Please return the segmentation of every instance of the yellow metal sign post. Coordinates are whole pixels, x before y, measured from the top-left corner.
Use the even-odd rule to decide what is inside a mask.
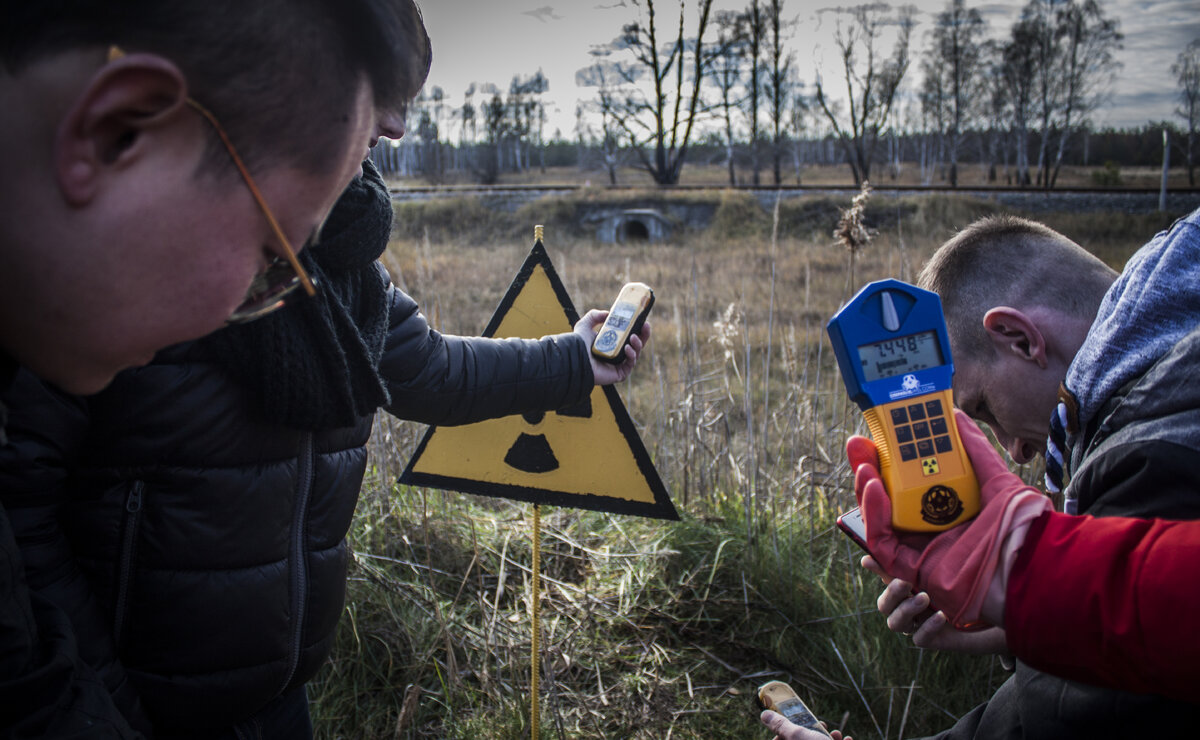
[[[524,414],[455,427],[430,427],[399,480],[404,483],[533,502],[531,605],[531,739],[537,740],[539,731],[538,696],[538,661],[540,646],[540,504],[545,504],[675,520],[679,517],[616,390],[611,386],[595,387],[586,402],[548,413]],[[543,246],[541,226],[535,227],[535,244],[493,316],[482,336],[532,338],[570,331],[579,317]]]

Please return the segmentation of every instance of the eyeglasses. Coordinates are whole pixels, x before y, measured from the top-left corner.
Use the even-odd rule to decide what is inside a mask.
[[[202,105],[190,97],[185,101],[211,124],[218,135],[284,251],[284,257],[277,256],[271,260],[266,269],[255,276],[243,301],[227,319],[227,323],[244,323],[256,319],[281,308],[296,297],[298,288],[302,287],[309,298],[316,295],[316,284],[299,261],[296,252],[270,209],[251,175],[225,132],[213,114]]]
[[[255,181],[225,131],[211,111],[189,96],[185,101],[212,126],[220,139],[284,251],[284,255],[273,258],[264,270],[255,276],[242,302],[225,321],[229,323],[243,323],[252,321],[285,306],[298,296],[297,290],[302,287],[307,297],[315,296],[317,286],[298,259],[297,254],[262,195]],[[124,50],[112,45],[108,52],[108,62],[124,56]]]

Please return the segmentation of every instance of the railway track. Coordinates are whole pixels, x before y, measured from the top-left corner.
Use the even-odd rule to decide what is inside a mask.
[[[935,186],[897,186],[881,185],[873,189],[875,198],[896,198],[935,194],[965,196],[992,200],[1028,211],[1077,211],[1116,210],[1131,213],[1151,212],[1159,209],[1160,191],[1143,189],[1126,189],[1058,188],[1048,191],[1001,186],[982,188]],[[542,185],[492,185],[416,186],[391,189],[393,198],[402,201],[418,201],[445,198],[479,197],[513,207],[551,195],[566,195],[587,190],[643,196],[650,194],[721,192],[731,188],[705,185],[680,185],[659,189],[651,187],[618,186]],[[832,196],[849,198],[859,191],[855,186],[741,186],[732,189],[753,194],[765,203],[779,197],[787,199],[809,196]],[[1167,192],[1166,211],[1185,213],[1200,207],[1200,188]]]

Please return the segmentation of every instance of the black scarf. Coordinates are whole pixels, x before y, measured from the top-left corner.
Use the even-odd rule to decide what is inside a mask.
[[[318,282],[318,294],[255,321],[228,327],[200,341],[204,355],[219,364],[256,398],[269,419],[292,427],[312,430],[349,426],[388,402],[388,391],[378,371],[388,328],[387,276],[376,262],[387,246],[393,218],[391,195],[372,162],[364,161],[362,173],[339,199],[322,230],[320,240],[301,254],[301,261]]]

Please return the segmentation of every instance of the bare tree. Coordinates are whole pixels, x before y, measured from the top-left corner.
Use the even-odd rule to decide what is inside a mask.
[[[786,122],[786,108],[790,99],[790,92],[795,83],[793,76],[793,54],[785,49],[785,36],[790,24],[782,17],[784,0],[768,0],[766,8],[766,23],[768,31],[768,41],[765,91],[770,107],[769,115],[772,129],[772,169],[774,185],[780,185],[782,180],[783,139]]]
[[[909,44],[913,23],[914,8],[902,6],[895,17],[890,16],[891,7],[882,3],[847,8],[848,20],[839,19],[834,38],[841,59],[848,109],[846,120],[841,120],[828,96],[820,75],[816,83],[816,101],[830,123],[843,148],[857,186],[868,179],[876,143],[887,122],[899,87],[909,65]],[[897,36],[890,56],[881,59],[879,47],[884,29],[895,25]]]
[[[455,156],[457,169],[465,169],[468,165],[468,152],[475,145],[478,123],[478,112],[474,103],[474,97],[476,90],[476,84],[471,82],[463,93],[463,102],[456,115],[459,125],[459,145],[456,150]]]
[[[746,56],[749,69],[746,84],[748,108],[749,149],[752,169],[752,181],[754,185],[760,185],[760,136],[759,132],[760,116],[759,108],[762,95],[762,76],[761,54],[765,31],[765,20],[759,0],[752,0],[741,16],[744,25],[747,48]]]
[[[1187,121],[1186,146],[1185,155],[1190,186],[1195,187],[1194,143],[1200,118],[1200,37],[1188,44],[1184,51],[1178,55],[1176,63],[1172,65],[1171,72],[1177,76],[1180,92],[1181,107],[1175,112]]]
[[[510,118],[509,129],[516,170],[525,170],[532,166],[532,156],[531,149],[535,147],[542,151],[545,116],[544,103],[541,96],[549,89],[549,82],[540,68],[535,74],[528,77],[514,76],[510,84],[507,105]]]
[[[675,34],[670,41],[662,42],[654,0],[628,0],[639,14],[638,20],[625,26],[621,35],[612,46],[631,55],[632,61],[614,63],[611,68],[620,75],[620,89],[614,96],[614,120],[638,157],[640,165],[660,185],[677,184],[700,109],[702,82],[705,76],[704,40],[711,12],[712,0],[696,0],[696,28],[693,37],[686,34],[686,2],[681,1]]]
[[[923,79],[919,95],[922,117],[927,138],[931,133],[936,145],[932,152],[930,166],[937,168],[943,180],[945,173],[944,167],[947,131],[948,91],[945,59],[941,55],[933,54],[924,56],[921,63]]]
[[[1016,158],[1017,182],[1020,187],[1027,187],[1031,182],[1028,148],[1029,135],[1028,124],[1033,112],[1036,82],[1034,73],[1038,65],[1037,42],[1039,34],[1039,24],[1028,19],[1021,19],[1012,27],[1010,39],[1003,47],[999,71],[1005,90]]]
[[[509,123],[504,102],[498,90],[495,90],[487,104],[482,109],[484,120],[485,144],[478,149],[480,155],[475,167],[480,182],[484,184],[495,184],[499,178],[499,173],[503,170],[504,142],[509,135]]]
[[[1113,53],[1121,47],[1122,38],[1115,20],[1106,17],[1096,0],[1030,0],[1023,10],[1019,24],[1024,25],[1032,46],[1035,85],[1033,99],[1040,128],[1037,173],[1037,183],[1047,189],[1053,186],[1058,174],[1067,142],[1073,134],[1106,97],[1118,66]],[[1058,136],[1051,166],[1051,143]]]
[[[805,151],[810,142],[805,139],[811,137],[813,132],[809,124],[810,115],[813,113],[809,98],[802,92],[797,90],[790,105],[789,126],[793,134],[791,147],[796,184],[801,184],[802,169],[806,158]]]
[[[1123,36],[1118,29],[1118,21],[1106,17],[1097,0],[1071,0],[1056,7],[1056,25],[1060,46],[1061,69],[1059,76],[1063,87],[1058,142],[1053,171],[1049,176],[1048,187],[1054,187],[1061,167],[1067,142],[1071,136],[1106,99],[1119,66],[1114,53],[1121,48]]]
[[[1013,140],[1011,133],[1011,106],[1010,88],[1005,76],[1005,44],[994,39],[983,43],[981,76],[983,81],[981,93],[984,121],[986,125],[983,161],[986,165],[988,183],[998,180],[997,161],[1002,161],[1006,182],[1012,183],[1009,167]]]
[[[597,99],[588,103],[586,107],[600,114],[600,131],[597,136],[587,124],[578,124],[585,129],[581,134],[585,133],[599,144],[610,185],[617,185],[617,171],[621,163],[621,151],[620,142],[623,131],[619,123],[618,81],[621,77],[616,65],[605,60],[612,52],[608,49],[593,49],[591,53],[596,60],[593,65],[576,73],[576,85],[581,86],[594,86],[598,88]]]
[[[733,11],[720,11],[716,15],[717,40],[710,48],[711,58],[707,71],[718,96],[718,100],[714,107],[723,127],[729,183],[736,186],[734,110],[740,110],[744,100],[737,92],[742,84],[747,52],[745,28],[742,15]]]
[[[445,172],[445,165],[442,155],[440,119],[443,117],[445,96],[442,87],[434,86],[427,93],[423,90],[412,103],[412,111],[416,120],[415,137],[417,143],[418,169],[430,183],[440,182]]]
[[[978,94],[983,82],[980,72],[982,59],[982,38],[986,31],[986,24],[977,9],[967,9],[964,0],[950,0],[946,9],[937,15],[923,63],[925,74],[925,87],[930,94],[922,99],[938,109],[934,118],[942,125],[946,141],[946,152],[949,158],[949,180],[952,187],[958,187],[958,156],[965,130],[973,123],[979,110]]]
[[[1048,187],[1047,170],[1047,162],[1050,138],[1062,95],[1061,81],[1058,76],[1059,56],[1053,6],[1057,0],[1030,0],[1022,10],[1021,18],[1018,23],[1024,33],[1023,40],[1032,61],[1033,82],[1032,91],[1033,110],[1039,123],[1039,142],[1036,168],[1038,185]]]

